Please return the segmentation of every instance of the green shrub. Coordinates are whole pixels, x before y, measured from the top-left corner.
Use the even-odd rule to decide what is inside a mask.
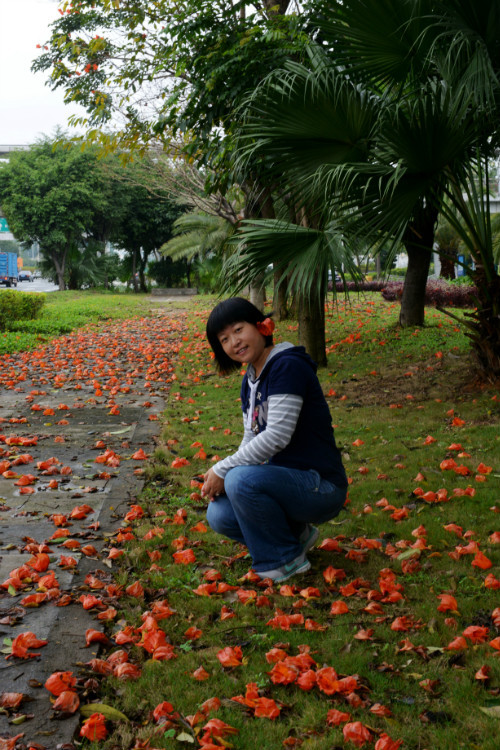
[[[46,295],[37,293],[29,293],[11,290],[5,290],[0,295],[0,330],[5,330],[8,324],[16,320],[27,319],[34,319],[39,315],[41,310],[45,303]]]

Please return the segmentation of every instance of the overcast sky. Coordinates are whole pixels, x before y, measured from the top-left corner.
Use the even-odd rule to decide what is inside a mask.
[[[59,0],[0,0],[0,145],[17,145],[33,143],[40,135],[52,135],[59,124],[63,129],[68,129],[67,122],[69,116],[74,113],[83,114],[84,109],[73,106],[64,105],[62,91],[53,91],[45,85],[45,73],[31,73],[31,64],[39,52],[35,45],[44,43],[49,37],[49,24],[58,17]]]

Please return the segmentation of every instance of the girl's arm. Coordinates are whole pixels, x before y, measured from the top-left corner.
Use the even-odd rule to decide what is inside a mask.
[[[244,437],[237,451],[233,454],[215,464],[212,468],[217,476],[224,478],[229,469],[239,465],[255,465],[262,464],[287,446],[291,439],[295,430],[303,402],[302,397],[294,394],[271,395],[268,400],[268,412],[266,430],[254,436],[250,429],[245,429]]]

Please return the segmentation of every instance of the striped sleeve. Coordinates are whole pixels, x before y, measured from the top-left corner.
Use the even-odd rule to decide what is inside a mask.
[[[288,445],[293,435],[302,406],[303,400],[301,396],[290,394],[271,395],[268,400],[268,412],[266,429],[255,436],[249,429],[245,429],[244,437],[237,451],[233,454],[215,464],[212,470],[223,479],[230,469],[240,465],[257,465],[265,462]]]

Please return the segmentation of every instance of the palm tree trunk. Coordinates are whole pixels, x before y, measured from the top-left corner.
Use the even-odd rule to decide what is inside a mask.
[[[456,278],[455,267],[457,260],[457,252],[450,246],[439,249],[439,256],[441,264],[440,277],[448,280],[452,280]]]
[[[307,295],[301,294],[298,300],[298,322],[299,324],[298,335],[299,344],[305,346],[306,350],[319,367],[323,367],[327,365],[325,332],[325,293],[318,291],[315,285]]]
[[[256,306],[259,310],[264,311],[265,301],[264,275],[263,274],[253,282],[249,289],[250,302]]]
[[[280,284],[278,282],[282,275],[282,268],[278,266],[275,266],[274,271],[274,287],[273,304],[274,320],[279,321],[286,320],[288,317],[287,300],[286,285],[286,281]]]
[[[408,259],[408,266],[402,294],[399,322],[402,327],[408,327],[423,326],[425,317],[425,293],[431,259],[431,255],[430,251],[424,251],[420,248],[415,248],[407,247]]]
[[[477,362],[483,374],[488,378],[494,380],[500,378],[500,276],[493,274],[489,282],[482,267],[477,266],[473,277],[478,291],[476,309],[471,316],[471,325],[472,331],[469,335],[471,339],[473,351]]]
[[[432,255],[434,236],[434,229],[437,218],[437,211],[433,206],[419,208],[414,221],[407,231],[404,242],[408,257],[408,267],[402,294],[399,323],[403,327],[423,326],[425,317],[425,295],[426,287]]]
[[[287,319],[287,298],[286,283],[278,283],[283,273],[283,267],[274,264],[273,304],[274,319],[278,321]],[[269,219],[274,219],[276,216],[271,188],[268,187],[263,189],[258,201],[260,214],[262,218]]]

